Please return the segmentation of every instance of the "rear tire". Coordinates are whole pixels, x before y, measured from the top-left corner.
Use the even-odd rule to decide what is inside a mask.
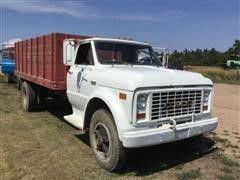
[[[126,154],[125,150],[122,145],[122,144],[119,140],[117,131],[115,126],[113,117],[112,116],[107,110],[103,109],[98,109],[93,115],[90,124],[89,136],[92,149],[95,155],[97,161],[100,166],[105,169],[109,171],[115,171],[120,169],[124,164],[126,160]]]
[[[21,91],[22,95],[22,105],[24,110],[28,112],[35,111],[37,108],[37,102],[36,93],[32,86],[28,83],[26,81],[24,82],[23,82]]]
[[[21,90],[22,86],[22,80],[20,78],[16,78],[16,86],[18,90]]]
[[[36,90],[36,94],[37,108],[38,111],[44,110],[45,101],[45,97],[47,96],[46,92],[47,93],[45,89],[40,87],[37,87]]]

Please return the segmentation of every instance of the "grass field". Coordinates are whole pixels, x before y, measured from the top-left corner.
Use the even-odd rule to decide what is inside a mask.
[[[211,79],[213,82],[218,83],[223,83],[236,84],[240,84],[240,70],[224,70],[224,69],[220,67],[202,66],[187,66],[186,69],[191,71],[198,72]]]
[[[22,111],[20,94],[13,84],[7,85],[1,81],[0,86],[0,179],[111,179],[115,178],[120,179],[177,179],[181,180],[194,179],[216,179],[235,180],[240,179],[239,168],[239,159],[233,159],[225,155],[220,147],[235,149],[212,132],[198,144],[189,144],[182,142],[156,146],[152,147],[129,150],[128,155],[129,158],[125,167],[120,173],[109,173],[99,167],[95,160],[89,144],[87,136],[79,136],[75,135],[75,129],[64,121],[62,117],[70,111],[69,106],[60,100],[49,100],[48,104],[45,111],[29,113]]]

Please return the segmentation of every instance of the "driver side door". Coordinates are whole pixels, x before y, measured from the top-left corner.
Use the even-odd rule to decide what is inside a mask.
[[[75,65],[71,66],[67,74],[67,93],[69,100],[74,108],[81,112],[83,112],[87,101],[89,96],[89,86],[88,75],[91,71],[93,67],[93,57],[92,53],[91,44],[89,43],[84,43],[79,46],[78,51],[76,56]]]

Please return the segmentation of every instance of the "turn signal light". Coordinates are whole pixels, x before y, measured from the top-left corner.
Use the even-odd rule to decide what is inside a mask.
[[[203,106],[203,111],[207,111],[208,110],[208,106]]]
[[[127,99],[127,95],[123,93],[119,93],[119,98],[123,100],[126,100]]]
[[[138,113],[137,116],[138,121],[139,120],[147,118],[146,117],[146,113]]]

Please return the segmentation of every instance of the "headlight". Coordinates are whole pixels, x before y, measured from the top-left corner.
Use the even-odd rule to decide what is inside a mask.
[[[147,108],[148,94],[140,94],[139,96],[138,94],[137,101],[137,120],[145,120],[146,118],[147,109],[145,108]]]
[[[203,99],[203,103],[208,103],[209,100],[210,90],[204,90]]]
[[[137,109],[140,111],[145,111],[146,110],[147,96],[145,95],[139,95],[137,99]]]
[[[207,89],[208,90],[204,90],[203,95],[203,103],[202,110],[203,108],[203,113],[207,113],[210,112],[210,101],[209,103],[210,99],[211,90]]]

